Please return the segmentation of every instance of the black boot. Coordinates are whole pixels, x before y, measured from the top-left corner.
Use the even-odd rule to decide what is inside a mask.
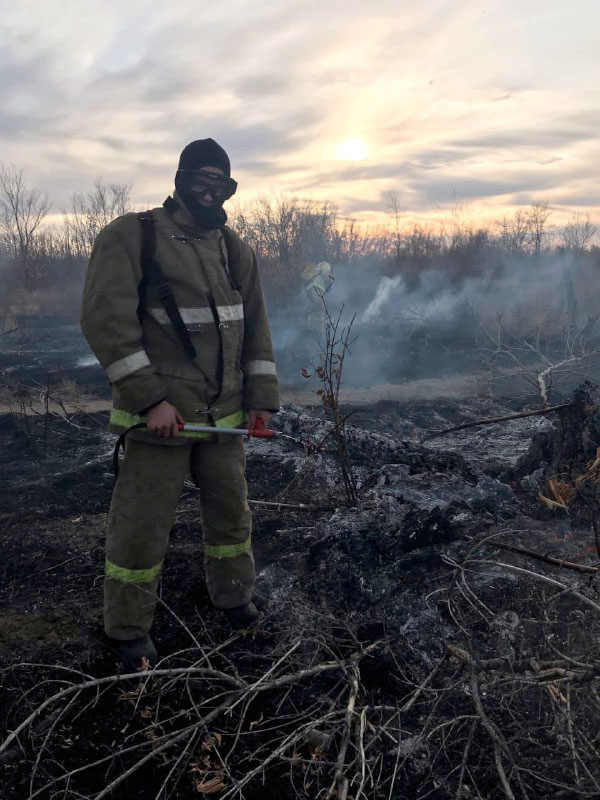
[[[133,670],[141,670],[146,666],[144,660],[146,659],[149,667],[153,667],[157,664],[158,657],[156,648],[150,636],[148,635],[139,638],[128,640],[119,640],[115,642],[117,649],[122,660],[127,667]]]
[[[255,622],[259,616],[259,612],[252,601],[247,604],[223,610],[231,626],[235,630],[239,630],[247,628]]]

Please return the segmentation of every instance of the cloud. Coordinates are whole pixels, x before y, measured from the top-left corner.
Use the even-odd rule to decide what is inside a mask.
[[[232,81],[229,87],[235,94],[241,103],[253,102],[260,102],[269,97],[276,97],[280,98],[285,95],[292,93],[294,89],[292,80],[289,75],[280,75],[263,71],[250,75],[243,76]]]
[[[487,198],[508,195],[527,188],[533,191],[546,190],[557,185],[558,179],[553,175],[536,175],[526,174],[521,176],[508,179],[478,178],[463,176],[413,181],[410,186],[421,205],[444,203],[445,204],[454,200],[468,200],[478,198]]]
[[[237,168],[247,173],[251,173],[257,175],[267,176],[274,175],[281,171],[282,168],[278,167],[275,162],[267,159],[257,160],[247,159],[249,160],[242,160],[238,162]]]
[[[48,123],[52,126],[60,117],[60,107],[64,94],[52,75],[53,54],[47,49],[24,52],[15,46],[14,42],[0,50],[0,141],[11,142],[17,137],[35,138],[37,131]]]
[[[598,129],[587,128],[571,129],[558,127],[553,129],[543,128],[536,128],[516,130],[500,134],[493,134],[456,140],[451,140],[447,143],[452,146],[469,150],[476,149],[513,149],[527,148],[534,149],[564,147],[577,142],[589,140],[599,140]]]
[[[336,183],[351,183],[359,181],[365,181],[376,182],[382,179],[394,179],[406,176],[411,170],[410,165],[399,163],[381,163],[377,164],[362,164],[354,166],[341,166],[336,169],[316,173],[305,180],[294,184],[293,191],[306,191],[316,187]]]
[[[0,142],[3,160],[25,167],[30,181],[42,184],[63,207],[72,191],[86,189],[97,175],[120,182],[133,182],[135,199],[161,198],[172,182],[173,169],[182,146],[196,137],[213,136],[229,150],[235,170],[250,193],[270,189],[333,199],[351,213],[372,215],[384,208],[383,193],[395,190],[407,207],[418,209],[449,203],[454,194],[491,204],[543,192],[566,198],[593,198],[599,164],[597,150],[600,115],[596,93],[599,63],[593,37],[600,24],[600,5],[584,0],[586,15],[575,15],[567,5],[548,11],[540,2],[525,9],[521,0],[489,0],[483,16],[475,5],[432,0],[419,9],[391,0],[369,5],[360,0],[284,0],[274,5],[258,0],[228,0],[199,8],[197,0],[182,0],[174,7],[155,0],[126,4],[112,0],[90,0],[83,11],[77,0],[61,0],[61,14],[51,14],[41,0],[24,0],[3,10],[3,47],[0,51]],[[341,140],[362,137],[370,151],[366,162],[339,162],[333,157]]]
[[[99,136],[99,141],[104,144],[108,147],[118,152],[123,152],[126,148],[126,140],[121,138],[110,136]]]
[[[339,205],[342,212],[350,215],[359,212],[363,213],[367,211],[381,213],[389,212],[389,200],[384,198],[372,200],[367,200],[363,198],[347,196],[342,196],[339,200]]]

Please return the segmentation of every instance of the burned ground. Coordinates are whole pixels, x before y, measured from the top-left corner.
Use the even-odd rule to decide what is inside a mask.
[[[252,634],[230,636],[205,592],[195,487],[185,485],[162,581],[155,631],[166,671],[147,681],[119,676],[115,655],[101,633],[103,537],[111,488],[111,439],[105,431],[106,414],[71,414],[68,419],[5,415],[1,425],[4,482],[0,491],[4,529],[0,592],[1,724],[7,733],[33,718],[0,754],[1,798],[99,797],[109,784],[113,798],[194,797],[353,797],[386,798],[507,797],[571,797],[596,797],[598,593],[594,575],[558,568],[500,548],[504,544],[589,566],[597,557],[584,507],[573,521],[562,509],[549,510],[536,498],[559,461],[569,456],[573,474],[585,467],[596,436],[596,413],[586,400],[579,419],[532,417],[426,440],[426,434],[471,420],[521,410],[519,400],[475,399],[374,403],[349,407],[349,439],[361,500],[360,508],[346,508],[335,459],[326,447],[314,448],[330,428],[318,408],[287,404],[275,425],[290,438],[249,442],[247,449],[250,496],[254,502],[254,538],[262,619]],[[571,448],[563,435],[575,425],[585,446]],[[61,690],[68,692],[40,711],[41,703]]]

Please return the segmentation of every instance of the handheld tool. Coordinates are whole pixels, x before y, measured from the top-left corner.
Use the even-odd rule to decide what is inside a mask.
[[[178,429],[183,432],[203,432],[215,434],[246,435],[250,438],[252,437],[261,438],[274,438],[279,432],[266,427],[263,418],[257,417],[254,428],[230,428],[202,425],[193,423],[179,424]]]
[[[254,428],[229,428],[188,423],[178,425],[178,430],[185,434],[185,432],[202,432],[214,434],[224,434],[253,437],[258,438],[273,438],[276,436],[283,436],[286,438],[293,438],[272,429],[266,427],[263,418],[257,417]],[[118,437],[113,454],[113,470],[115,477],[115,482],[118,477],[119,471],[119,452],[124,446],[126,436],[130,431],[140,429],[146,429],[146,423],[142,422],[132,426]]]

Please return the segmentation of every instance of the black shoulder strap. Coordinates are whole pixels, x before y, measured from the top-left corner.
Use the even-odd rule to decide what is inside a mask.
[[[228,265],[226,265],[229,278],[234,288],[238,291],[240,291],[239,287],[234,279],[232,272],[232,264],[236,264],[239,262],[241,251],[238,238],[234,234],[232,230],[225,225],[222,229],[223,238],[227,255]]]
[[[222,226],[222,231],[229,257],[233,260],[238,261],[240,254],[240,250],[239,243],[236,236],[234,235],[232,230],[226,226]]]
[[[140,323],[145,310],[145,303],[146,293],[152,268],[155,245],[155,238],[154,221],[152,216],[149,212],[145,214],[137,214],[142,227],[142,242],[140,262],[142,273],[142,279],[138,286],[138,305],[137,312]]]
[[[142,238],[141,259],[142,279],[138,287],[138,318],[142,318],[145,308],[145,297],[148,287],[157,288],[161,303],[170,321],[173,325],[187,356],[191,359],[196,358],[196,351],[186,327],[182,319],[169,283],[160,266],[154,258],[156,236],[154,220],[151,213],[138,214],[142,229]]]

